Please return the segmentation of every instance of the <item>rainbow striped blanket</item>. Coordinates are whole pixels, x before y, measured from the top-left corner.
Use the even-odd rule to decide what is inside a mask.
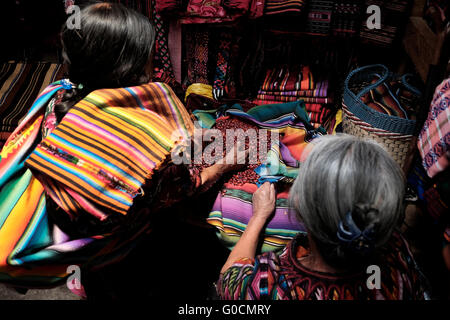
[[[41,130],[45,107],[57,91],[63,88],[62,82],[58,81],[47,87],[34,103],[24,120],[10,137],[1,153],[0,164],[0,282],[7,282],[17,286],[49,286],[57,284],[65,279],[70,265],[86,266],[103,265],[124,256],[131,248],[135,239],[146,230],[147,226],[143,225],[127,240],[115,234],[97,234],[82,238],[73,238],[59,229],[51,220],[46,209],[46,197],[50,196],[71,219],[81,214],[90,214],[102,221],[113,215],[126,215],[135,198],[141,194],[142,186],[162,164],[178,141],[189,138],[193,129],[193,124],[187,111],[170,88],[163,83],[152,83],[136,87],[96,90],[72,107],[55,129],[42,139]]]

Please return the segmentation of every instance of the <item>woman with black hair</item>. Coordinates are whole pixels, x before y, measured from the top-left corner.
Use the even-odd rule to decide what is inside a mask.
[[[95,3],[87,6],[80,11],[80,29],[67,23],[62,30],[63,55],[69,79],[59,81],[46,88],[37,100],[24,120],[6,143],[0,157],[0,207],[6,208],[0,212],[0,236],[0,281],[27,286],[55,284],[65,279],[68,265],[80,266],[85,270],[102,267],[125,256],[139,238],[150,229],[152,219],[160,209],[169,207],[184,198],[208,188],[224,173],[237,167],[231,164],[215,164],[201,172],[192,170],[183,164],[175,165],[171,157],[174,150],[183,151],[183,143],[190,141],[194,128],[190,116],[171,88],[164,84],[151,82],[152,56],[155,35],[152,25],[146,17],[119,4],[107,3]]]

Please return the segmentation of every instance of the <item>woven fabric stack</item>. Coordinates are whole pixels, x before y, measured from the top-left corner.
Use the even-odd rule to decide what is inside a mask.
[[[18,125],[20,121],[25,115],[30,107],[41,91],[51,83],[62,77],[63,69],[60,64],[46,63],[39,62],[33,63],[27,63],[9,62],[0,65],[0,149],[6,140]]]
[[[257,98],[253,102],[258,105],[264,105],[277,104],[301,100],[305,101],[306,110],[311,122],[316,129],[323,124],[331,113],[331,109],[327,106],[332,103],[332,99],[329,95],[330,93],[328,80],[324,79],[315,82],[313,76],[308,66],[284,66],[284,67],[268,69],[263,83],[257,95]]]

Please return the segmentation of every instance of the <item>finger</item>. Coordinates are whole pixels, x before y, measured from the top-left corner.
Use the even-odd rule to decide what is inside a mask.
[[[270,191],[270,189],[271,183],[267,181],[261,186],[264,190]]]
[[[276,194],[275,185],[272,183],[271,182],[270,189],[270,200],[273,201],[276,199]]]

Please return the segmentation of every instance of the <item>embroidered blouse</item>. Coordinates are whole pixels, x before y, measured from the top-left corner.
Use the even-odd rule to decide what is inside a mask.
[[[307,235],[300,234],[288,244],[280,255],[270,252],[257,256],[255,260],[246,258],[237,260],[225,273],[221,275],[217,283],[217,291],[220,298],[224,300],[353,300],[422,300],[428,297],[426,281],[419,270],[414,260],[406,242],[400,234],[394,234],[389,242],[382,250],[381,254],[382,258],[376,263],[380,268],[381,289],[368,289],[367,282],[372,273],[366,274],[365,271],[358,273],[339,274],[319,272],[310,269],[300,264],[299,259],[309,254]]]

